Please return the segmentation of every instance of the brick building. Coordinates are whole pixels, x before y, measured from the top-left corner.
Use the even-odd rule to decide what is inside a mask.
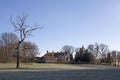
[[[46,51],[48,52],[41,58],[43,58],[45,63],[69,63],[70,61],[70,54],[69,53],[57,52],[50,52]]]

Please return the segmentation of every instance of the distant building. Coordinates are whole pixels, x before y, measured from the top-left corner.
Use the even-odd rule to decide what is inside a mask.
[[[56,52],[52,51],[54,52],[50,52],[46,51],[48,52],[41,58],[45,59],[41,61],[44,61],[46,63],[69,63],[70,61],[70,54],[65,52]]]

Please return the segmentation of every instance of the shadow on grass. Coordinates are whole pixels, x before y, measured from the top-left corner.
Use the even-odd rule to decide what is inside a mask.
[[[96,69],[92,70],[57,70],[53,71],[55,70],[38,71],[40,70],[36,71],[30,71],[32,70],[27,71],[23,71],[9,72],[0,72],[0,80],[22,80],[20,79],[25,80],[119,80],[120,78],[120,69]]]

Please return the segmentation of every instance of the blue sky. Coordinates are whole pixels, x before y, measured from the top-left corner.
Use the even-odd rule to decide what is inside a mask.
[[[86,48],[89,44],[94,44],[95,42],[107,44],[111,50],[120,50],[120,0],[0,0],[0,31],[1,33],[6,32],[14,32],[14,30],[11,24],[10,23],[10,16],[15,16],[25,13],[23,14],[28,14],[29,18],[28,19],[28,24],[32,25],[33,24],[37,22],[40,26],[44,26],[44,29],[38,30],[34,32],[33,33],[34,36],[26,40],[36,43],[39,47],[42,56],[46,51],[46,50],[53,51],[60,51],[63,46],[66,45],[71,45],[75,47],[81,47],[83,44]]]

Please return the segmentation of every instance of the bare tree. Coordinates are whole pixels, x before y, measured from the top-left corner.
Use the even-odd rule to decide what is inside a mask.
[[[62,52],[67,52],[71,54],[74,52],[74,47],[73,46],[65,45],[64,47],[63,45]]]
[[[120,52],[118,51],[117,59],[118,61],[118,65],[119,67],[120,59]]]
[[[90,44],[89,46],[88,44],[88,50],[90,53],[94,53],[94,45]]]
[[[108,52],[107,55],[107,61],[110,66],[112,65],[112,57],[110,52]]]
[[[90,44],[89,46],[88,44],[88,52],[92,53],[94,57],[94,62],[96,65],[96,61],[99,54],[99,47],[98,43],[95,43],[95,45]]]
[[[38,53],[38,48],[36,44],[35,43],[27,42],[23,42],[21,47],[22,49],[22,53],[24,54],[22,54],[24,62],[26,60],[31,60],[31,62],[34,58],[39,52]]]
[[[99,50],[101,62],[102,62],[106,63],[107,59],[108,47],[108,46],[104,44],[100,44],[99,46]]]
[[[108,46],[104,44],[100,44],[99,46],[100,52],[101,57],[105,56],[103,55],[106,54],[108,51]]]
[[[10,19],[10,21],[13,26],[15,30],[15,31],[19,33],[19,40],[16,48],[17,54],[17,63],[16,68],[20,68],[20,62],[19,59],[20,61],[19,53],[20,55],[19,51],[20,53],[19,49],[20,51],[20,46],[23,41],[28,37],[32,35],[32,32],[36,30],[42,28],[37,26],[38,25],[31,26],[27,25],[26,21],[27,21],[28,16],[23,14],[24,15],[18,16],[17,15],[16,20],[13,20],[13,18]]]
[[[3,45],[3,41],[1,39],[0,42],[0,62],[5,62],[4,49]]]
[[[5,32],[1,34],[1,46],[2,46],[5,59],[6,62],[8,62],[14,50],[14,46],[13,46],[16,41],[17,43],[18,39],[16,35],[16,34],[9,32]]]
[[[64,52],[70,55],[70,62],[74,61],[73,60],[73,56],[74,48],[73,46],[66,45],[62,47],[62,52]]]
[[[95,64],[96,62],[97,61],[95,60],[100,59],[101,56],[103,60],[104,57],[104,60],[107,56],[108,46],[104,44],[100,44],[100,45],[97,43],[95,43],[95,45],[90,44],[88,47],[88,51],[91,53],[93,53],[94,57],[95,62],[94,60]]]
[[[112,55],[113,61],[113,65],[116,66],[117,58],[117,51],[113,50],[115,51],[112,51]]]

